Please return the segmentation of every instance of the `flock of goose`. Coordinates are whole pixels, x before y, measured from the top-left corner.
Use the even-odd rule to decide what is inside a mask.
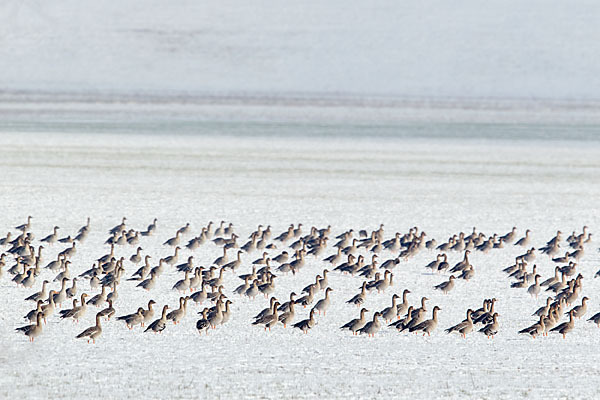
[[[430,253],[433,260],[422,267],[429,275],[450,274],[444,282],[431,286],[450,297],[459,279],[469,283],[478,270],[470,261],[471,253],[496,252],[508,245],[523,249],[511,264],[502,269],[513,282],[506,286],[527,291],[533,297],[547,294],[545,305],[534,311],[532,324],[517,332],[534,338],[556,332],[564,337],[575,328],[576,320],[587,316],[589,297],[580,297],[584,278],[577,266],[592,236],[587,227],[566,237],[559,231],[539,248],[533,247],[530,230],[519,236],[516,228],[503,235],[486,235],[474,229],[468,233],[461,232],[440,243],[415,227],[406,232],[386,237],[383,224],[371,232],[349,230],[333,235],[331,227],[303,229],[302,224],[292,225],[278,235],[272,235],[271,226],[259,226],[242,243],[232,224],[210,222],[194,237],[189,223],[177,230],[163,245],[173,253],[151,264],[153,255],[143,253],[144,241],[158,233],[156,218],[146,229],[139,231],[128,226],[126,217],[110,230],[100,254],[87,264],[72,265],[72,259],[91,231],[90,219],[72,236],[61,237],[58,225],[39,239],[33,234],[32,217],[28,217],[27,222],[16,227],[0,239],[0,280],[5,274],[19,289],[16,293],[35,306],[24,316],[29,324],[15,328],[31,341],[43,334],[48,319],[79,321],[94,307],[95,323],[74,336],[93,343],[102,336],[104,321],[121,320],[129,330],[141,325],[143,332],[160,333],[171,323],[175,325],[185,321],[189,304],[198,305],[195,329],[202,335],[230,321],[235,297],[252,299],[264,297],[269,303],[247,324],[259,326],[268,331],[277,326],[295,328],[306,334],[317,325],[318,318],[325,318],[333,299],[346,301],[348,307],[358,310],[358,316],[339,327],[356,335],[375,336],[382,328],[430,336],[438,329],[438,313],[443,311],[443,305],[430,306],[424,295],[416,305],[409,302],[410,289],[401,289],[391,295],[391,304],[368,317],[367,298],[394,288],[395,269],[421,252]],[[500,330],[499,313],[495,310],[496,298],[485,298],[482,303],[464,310],[465,319],[444,330],[448,333],[454,332],[464,338],[476,331],[492,339]],[[134,312],[125,313],[125,307],[116,308],[120,290],[153,292],[166,269],[178,275],[172,283],[172,290],[180,293],[177,306],[162,305],[156,315],[154,299],[139,305]],[[306,263],[310,257],[320,266],[310,285],[298,288],[282,298],[273,296],[278,282],[290,276],[315,274]],[[343,300],[328,280],[331,274],[345,275],[357,281],[357,294]],[[544,255],[555,264],[554,275],[544,280],[534,261]],[[205,246],[222,247],[222,255],[202,266],[194,261],[202,256]],[[226,288],[225,277],[227,273],[239,276],[239,286]],[[459,253],[463,258],[452,266],[448,261],[449,253]],[[600,326],[600,312],[588,319]],[[45,251],[56,252],[46,261]],[[188,252],[187,259],[179,259],[182,252]],[[127,255],[118,257],[117,251]]]

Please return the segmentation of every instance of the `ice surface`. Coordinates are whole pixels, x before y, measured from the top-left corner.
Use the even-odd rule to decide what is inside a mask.
[[[600,72],[597,61],[598,15],[600,5],[594,1],[579,1],[575,4],[558,1],[463,1],[458,4],[439,0],[417,1],[335,2],[206,1],[184,0],[175,2],[133,0],[128,2],[5,0],[0,6],[0,86],[4,89],[39,91],[74,91],[224,93],[265,95],[298,93],[339,94],[366,94],[414,98],[473,98],[598,100]]]
[[[63,234],[71,234],[91,216],[92,231],[73,259],[73,272],[81,272],[107,251],[106,231],[126,215],[132,228],[141,229],[158,217],[157,236],[142,239],[141,246],[155,260],[172,252],[161,244],[188,221],[196,234],[210,220],[230,220],[243,239],[259,224],[272,224],[275,234],[298,222],[323,227],[331,224],[335,234],[350,228],[374,229],[384,222],[387,237],[416,225],[440,241],[459,231],[507,232],[514,226],[532,229],[535,247],[547,242],[558,229],[568,233],[587,224],[594,233],[599,225],[597,209],[600,199],[600,149],[595,141],[536,141],[422,140],[379,137],[372,138],[259,137],[195,135],[2,133],[2,166],[0,227],[6,231],[33,215],[33,231],[39,240],[57,223]],[[374,339],[353,336],[337,328],[359,313],[344,301],[357,293],[362,279],[331,274],[332,302],[330,310],[307,335],[277,326],[270,334],[250,325],[251,317],[268,304],[266,298],[241,299],[229,292],[241,281],[226,273],[226,294],[234,301],[231,321],[206,336],[199,337],[194,327],[199,307],[192,305],[180,326],[169,325],[163,335],[144,334],[137,328],[131,332],[115,320],[103,324],[105,330],[95,346],[76,340],[75,335],[94,322],[92,309],[78,325],[53,317],[33,344],[13,330],[32,305],[22,301],[51,273],[44,272],[33,290],[14,287],[6,272],[0,282],[0,397],[41,398],[106,397],[203,398],[316,398],[591,398],[597,396],[599,330],[595,325],[580,320],[565,341],[557,336],[532,340],[515,332],[534,321],[530,314],[546,300],[534,300],[523,290],[512,289],[502,270],[523,250],[510,247],[471,257],[477,275],[469,282],[460,281],[447,297],[432,288],[447,277],[426,274],[424,267],[437,253],[424,251],[395,269],[394,285],[383,294],[369,294],[366,306],[371,312],[389,306],[391,295],[409,287],[413,305],[423,295],[442,308],[439,327],[430,338],[383,329]],[[465,340],[441,331],[463,319],[465,310],[495,295],[502,328],[494,341],[474,332]],[[179,294],[169,289],[181,276],[168,269],[150,293],[135,289],[130,281],[120,284],[117,315],[132,312],[151,298],[175,307]],[[582,294],[590,297],[588,316],[600,310],[596,294],[599,283],[592,278],[599,266],[596,240],[589,244],[578,268],[585,277]],[[326,265],[310,257],[307,266],[296,276],[281,276],[275,295],[281,299],[309,284]],[[197,265],[208,265],[221,251],[208,243],[194,253]],[[546,256],[538,256],[537,264],[545,278],[552,274],[553,264]],[[248,263],[260,255],[244,255],[240,274],[250,270]],[[55,245],[44,253],[49,261],[63,246]],[[133,247],[117,248],[117,255],[131,256]],[[456,263],[462,254],[450,253],[450,263]],[[80,290],[89,291],[87,282],[80,284]],[[301,309],[297,321],[309,312]],[[185,260],[190,253],[186,249],[180,257]],[[126,262],[128,276],[134,267]],[[384,251],[383,260],[393,256]]]

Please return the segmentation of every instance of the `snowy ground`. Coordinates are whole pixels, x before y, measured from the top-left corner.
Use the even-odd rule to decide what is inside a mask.
[[[0,232],[6,232],[33,214],[33,231],[40,240],[57,223],[63,234],[72,234],[91,216],[92,231],[73,259],[73,272],[82,272],[109,249],[103,244],[108,230],[126,215],[132,228],[141,229],[158,217],[157,235],[142,240],[141,247],[156,260],[172,251],[161,244],[188,221],[196,235],[209,220],[230,220],[243,239],[259,224],[271,224],[275,234],[298,222],[319,227],[332,226],[332,235],[353,228],[375,229],[384,222],[387,237],[416,225],[440,241],[474,226],[486,233],[506,233],[516,224],[521,235],[526,228],[532,229],[535,246],[541,246],[559,229],[568,233],[587,224],[594,233],[600,224],[597,206],[600,201],[600,147],[593,141],[416,140],[385,137],[357,138],[288,136],[284,138],[200,135],[25,134],[4,132],[0,138],[2,160]],[[330,285],[333,289],[331,309],[308,334],[278,327],[269,333],[250,325],[251,317],[268,304],[265,298],[250,300],[229,293],[241,281],[229,273],[226,277],[226,294],[234,301],[231,321],[202,338],[195,331],[198,306],[191,305],[181,326],[169,325],[161,336],[128,330],[118,321],[104,322],[104,332],[95,346],[75,339],[75,335],[93,323],[93,310],[77,325],[53,317],[33,345],[14,330],[32,305],[22,300],[52,273],[44,272],[33,290],[14,287],[6,270],[0,281],[0,397],[52,398],[145,396],[151,398],[219,397],[224,398],[350,398],[590,398],[598,396],[599,357],[594,349],[600,344],[600,329],[581,320],[566,340],[556,336],[534,340],[515,333],[535,320],[530,315],[546,298],[532,299],[524,290],[512,289],[502,270],[523,250],[510,247],[471,257],[477,272],[472,282],[460,282],[447,297],[432,288],[448,277],[426,274],[424,267],[437,254],[426,250],[394,269],[394,285],[383,294],[369,294],[366,306],[372,312],[390,305],[391,295],[410,288],[413,305],[424,295],[441,308],[439,330],[425,338],[384,329],[373,339],[353,336],[337,328],[358,314],[357,308],[344,303],[357,292],[362,279],[330,274]],[[482,299],[495,296],[502,329],[493,341],[475,332],[465,339],[443,333],[443,329],[462,320],[467,307],[480,307]],[[175,307],[179,294],[169,289],[181,277],[173,271],[166,271],[150,294],[123,281],[116,307],[118,315],[132,312],[150,299]],[[588,316],[600,310],[598,281],[591,278],[600,267],[597,240],[589,244],[578,269],[585,277],[582,294],[591,297]],[[308,265],[296,276],[280,276],[275,295],[283,299],[311,282],[326,265],[318,259],[308,258]],[[208,265],[221,251],[208,243],[194,253],[197,265]],[[545,278],[552,274],[553,263],[541,254],[536,262]],[[56,245],[45,252],[46,263],[63,247]],[[129,257],[135,250],[129,246],[118,249],[118,255]],[[242,256],[246,263],[260,256],[255,253]],[[462,254],[450,254],[451,265],[459,260]],[[303,319],[309,310],[300,310],[297,320]],[[90,291],[86,281],[79,290]],[[251,270],[247,263],[238,272]],[[135,268],[126,263],[128,275]],[[382,260],[394,255],[385,251]]]

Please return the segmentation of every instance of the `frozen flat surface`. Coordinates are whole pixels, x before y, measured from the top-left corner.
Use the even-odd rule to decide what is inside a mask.
[[[568,233],[587,224],[594,233],[599,225],[600,183],[600,149],[596,141],[568,141],[441,139],[309,137],[182,135],[49,134],[4,132],[0,137],[2,151],[0,191],[0,232],[6,232],[33,214],[33,231],[39,241],[57,223],[63,234],[73,234],[90,215],[93,229],[72,260],[74,274],[90,267],[93,260],[108,252],[106,231],[126,215],[132,228],[141,229],[158,217],[157,235],[142,239],[141,245],[155,262],[172,251],[161,244],[188,221],[196,235],[209,220],[232,221],[243,239],[259,224],[271,224],[275,235],[292,223],[332,227],[332,236],[348,229],[374,229],[384,222],[386,238],[416,225],[440,242],[455,233],[476,227],[487,234],[508,232],[515,224],[520,232],[531,228],[535,247],[547,242],[558,229]],[[33,290],[14,287],[6,270],[0,281],[0,397],[51,398],[147,397],[296,398],[594,398],[598,391],[600,329],[581,320],[565,340],[557,336],[532,340],[515,332],[533,322],[531,315],[546,299],[534,300],[524,290],[512,289],[502,270],[523,250],[510,247],[485,254],[475,253],[471,260],[477,271],[470,283],[461,281],[447,297],[431,288],[448,277],[425,274],[424,266],[436,257],[434,251],[424,251],[395,269],[394,285],[383,294],[370,293],[365,306],[372,312],[389,306],[392,294],[410,288],[412,305],[425,295],[442,308],[438,330],[428,338],[384,329],[373,339],[353,336],[337,328],[358,315],[358,310],[344,302],[358,292],[362,278],[329,274],[333,305],[308,334],[278,326],[270,333],[250,325],[251,317],[268,304],[266,299],[258,297],[253,301],[230,294],[241,281],[228,272],[225,293],[234,301],[231,321],[206,336],[199,337],[195,329],[199,306],[191,305],[181,326],[169,325],[162,335],[145,334],[114,320],[103,324],[104,332],[95,346],[76,340],[75,335],[94,322],[92,309],[78,325],[53,317],[33,345],[14,331],[32,305],[21,300],[38,289],[40,281],[53,275],[46,271]],[[474,332],[465,340],[441,330],[462,320],[467,307],[480,307],[482,299],[495,296],[502,328],[494,341]],[[150,293],[133,288],[132,282],[122,281],[116,306],[117,316],[131,312],[151,299],[175,307],[179,294],[169,289],[182,276],[168,269]],[[599,281],[591,278],[600,266],[597,240],[589,244],[578,268],[585,277],[582,294],[590,297],[588,316],[600,310]],[[282,299],[309,284],[326,265],[313,257],[297,276],[280,276],[275,295]],[[211,243],[194,252],[196,265],[209,265],[221,252]],[[552,274],[553,263],[541,254],[536,262],[545,279]],[[243,274],[260,254],[243,255],[244,265],[237,271]],[[46,263],[64,246],[55,245],[45,252]],[[133,247],[117,248],[117,255],[131,256]],[[450,253],[451,265],[461,259],[461,254]],[[295,320],[304,319],[309,310],[300,309]],[[127,276],[135,268],[126,262]],[[86,281],[78,288],[90,292]],[[382,260],[394,255],[384,251]]]
[[[220,93],[271,95],[288,93],[357,94],[427,98],[478,98],[599,100],[600,72],[597,61],[598,15],[600,4],[590,0],[567,3],[559,0],[545,1],[492,0],[484,4],[476,0],[468,0],[457,3],[438,0],[397,2],[393,0],[370,2],[321,1],[285,2],[228,0],[217,2],[189,0],[166,2],[159,0],[135,0],[126,2],[5,0],[0,6],[0,89],[47,91],[69,90],[74,91]]]

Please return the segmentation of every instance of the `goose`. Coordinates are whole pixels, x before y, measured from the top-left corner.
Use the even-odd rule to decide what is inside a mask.
[[[149,291],[155,286],[156,282],[156,278],[157,276],[155,272],[151,271],[150,274],[150,278],[147,279],[135,286],[137,287],[141,287],[146,290]]]
[[[222,307],[222,301],[219,299],[216,303],[214,311],[209,314],[208,316],[208,320],[210,324],[212,329],[216,329],[216,326],[222,323],[223,318]]]
[[[56,243],[56,242],[58,238],[58,232],[57,234],[58,229],[61,229],[57,226],[54,226],[53,231],[53,233],[41,239],[41,242],[52,244]]]
[[[101,293],[97,294],[94,296],[89,300],[87,302],[88,305],[92,305],[98,307],[103,304],[106,300],[106,295],[107,297],[106,291],[106,287],[102,285]]]
[[[452,274],[449,278],[449,280],[438,285],[434,286],[434,289],[441,290],[443,294],[447,294],[453,289],[455,284],[454,283],[455,278]]]
[[[180,322],[185,317],[187,306],[187,302],[190,298],[186,296],[187,297],[180,297],[179,302],[179,308],[172,311],[167,314],[167,320],[172,320],[175,325]]]
[[[148,309],[142,311],[143,319],[142,323],[141,321],[141,326],[144,327],[144,324],[150,322],[154,316],[154,312],[153,305],[157,303],[153,300],[149,300],[148,305]]]
[[[600,312],[599,312],[595,314],[590,318],[587,320],[593,322],[600,328]]]
[[[473,323],[471,317],[473,310],[469,309],[468,308],[466,316],[466,320],[462,321],[462,322],[447,329],[446,330],[447,333],[456,332],[460,333],[463,338],[467,338],[465,336],[473,330]]]
[[[177,281],[171,290],[176,290],[180,292],[186,292],[190,287],[190,283],[189,272],[187,271],[186,270],[184,279]]]
[[[297,296],[295,292],[291,292],[289,296],[289,301],[287,301],[283,303],[279,306],[278,311],[285,312],[289,311],[291,304],[295,304],[295,297]]]
[[[61,283],[61,287],[60,291],[53,296],[54,303],[56,304],[60,307],[63,301],[67,300],[66,288],[66,284],[68,280],[68,278],[63,278]]]
[[[36,315],[36,323],[32,325],[23,326],[23,327],[16,328],[16,332],[17,331],[23,332],[24,335],[28,336],[29,340],[29,341],[33,342],[35,338],[39,336],[42,332],[42,326],[41,322],[42,318],[41,312]]]
[[[24,319],[28,320],[31,322],[36,322],[36,318],[38,314],[42,315],[43,318],[43,305],[44,301],[41,299],[37,301],[36,308],[28,312],[24,317]]]
[[[163,307],[161,318],[157,319],[150,324],[144,331],[145,332],[151,331],[155,333],[159,333],[163,331],[166,327],[166,316],[168,308],[168,304]]]
[[[227,263],[228,262],[227,249],[225,248],[223,248],[223,256],[217,258],[213,263],[215,265],[219,267],[220,267]]]
[[[197,329],[199,334],[201,335],[203,331],[208,335],[208,331],[210,326],[210,324],[207,318],[207,314],[208,308],[206,308],[200,313],[202,314],[202,318],[197,321],[196,325],[196,329]]]
[[[224,304],[225,309],[223,310],[222,315],[221,325],[225,324],[229,319],[231,315],[231,311],[230,306],[232,303],[232,301],[228,300],[226,300]]]
[[[286,263],[289,259],[289,255],[287,251],[282,251],[281,253],[273,258],[273,262],[274,261],[281,264]]]
[[[490,338],[491,336],[492,340],[497,333],[499,328],[498,319],[497,321],[498,313],[495,313],[492,315],[493,321],[489,324],[486,325],[478,331],[484,334],[489,338]]]
[[[30,229],[31,225],[31,219],[33,218],[32,216],[28,216],[27,221],[27,223],[20,225],[14,228],[16,229],[23,232],[27,232]]]
[[[525,236],[518,240],[514,245],[517,246],[526,247],[529,245],[530,241],[530,236],[529,236],[531,231],[528,228],[525,233]]]
[[[569,311],[569,321],[561,324],[551,329],[550,332],[555,332],[560,333],[563,337],[564,340],[566,338],[566,334],[573,330],[574,326],[574,310],[570,310],[572,311]]]
[[[26,275],[22,281],[21,279],[20,285],[25,288],[31,288],[35,283],[34,269],[33,268],[28,270],[27,271]]]
[[[288,324],[292,323],[295,317],[294,302],[290,301],[286,311],[282,313],[279,317],[279,321],[283,324],[284,328],[286,328]],[[278,309],[278,310],[282,310],[282,309],[281,305]]]
[[[552,298],[550,297],[548,297],[546,301],[546,305],[539,308],[532,314],[532,316],[536,316],[547,315],[550,309]]]
[[[311,309],[309,314],[309,318],[301,321],[293,325],[293,327],[302,330],[304,334],[307,334],[309,330],[313,328],[315,324],[314,315],[314,309]]]
[[[147,254],[144,258],[144,265],[137,270],[128,280],[134,280],[139,281],[145,279],[146,277],[149,273],[152,267],[151,266],[149,262],[151,256]]]
[[[447,256],[446,254],[442,254],[441,257],[443,259],[438,265],[437,270],[438,272],[442,272],[448,270],[450,266],[448,262],[447,261]]]
[[[396,294],[395,293],[392,297],[392,305],[383,309],[380,313],[385,322],[389,322],[397,318],[398,314],[398,307],[396,303],[396,300],[400,297]]]
[[[315,278],[315,283],[310,284],[303,288],[302,293],[307,293],[311,290],[317,291],[320,290],[320,282],[321,276],[319,275],[318,274]]]
[[[170,266],[172,266],[176,264],[178,259],[178,255],[180,248],[179,246],[176,246],[174,250],[174,254],[164,258],[164,262]]]
[[[83,293],[81,296],[81,303],[78,307],[74,298],[73,302],[73,308],[69,310],[64,310],[60,312],[61,319],[72,318],[77,323],[86,313],[87,309],[87,305],[85,301],[87,294]]]
[[[264,309],[255,316],[254,319],[257,320],[263,318],[264,316],[272,314],[274,305],[277,300],[274,296],[270,298],[269,306]]]
[[[358,330],[358,333],[363,334],[367,333],[369,337],[374,337],[375,334],[380,330],[381,326],[380,322],[378,320],[379,315],[380,317],[380,312],[375,312],[373,316],[373,320],[369,322],[362,328]]]
[[[541,289],[539,282],[540,275],[538,274],[537,274],[533,277],[535,278],[535,282],[533,285],[529,286],[528,290],[527,290],[529,294],[537,299]]]
[[[201,290],[197,291],[190,296],[191,299],[197,304],[202,304],[208,298],[208,294],[205,289],[205,284],[203,283],[199,286],[201,286]]]
[[[314,307],[319,313],[320,316],[321,312],[325,315],[328,308],[330,304],[330,300],[329,293],[334,290],[333,289],[329,287],[325,290],[325,297],[317,302],[315,306]]]
[[[201,267],[196,267],[194,271],[194,275],[190,280],[190,291],[193,291],[192,292],[202,285],[204,281],[202,276],[203,268]]]
[[[47,297],[47,284],[50,282],[47,280],[42,281],[42,286],[41,291],[35,293],[26,298],[25,297],[25,301],[32,301],[36,302],[39,300]]]
[[[409,306],[407,298],[407,295],[411,293],[411,291],[407,289],[404,289],[402,297],[403,301],[402,303],[397,305],[397,314],[399,319],[401,314],[402,315],[408,310]]]
[[[268,327],[269,330],[279,322],[279,318],[278,314],[277,309],[280,304],[279,302],[275,301],[272,308],[272,313],[269,313],[260,318],[256,320],[251,324],[256,325],[264,325],[265,331]]]
[[[101,317],[100,313],[96,313],[96,322],[95,326],[90,327],[85,330],[75,337],[78,338],[88,338],[88,344],[90,339],[92,339],[92,340],[95,345],[95,339],[99,337],[102,333],[102,329],[100,321]]]
[[[67,279],[67,280],[71,278],[71,275],[69,270],[69,266],[71,263],[70,261],[66,260],[63,265],[63,271],[56,275],[53,281],[62,281],[63,279]]]
[[[216,302],[226,297],[222,292],[224,288],[221,284],[220,286],[216,287],[214,291],[207,294],[207,298],[211,301]]]
[[[223,265],[222,269],[231,269],[235,274],[235,270],[239,268],[240,267],[242,262],[241,258],[241,254],[244,253],[240,250],[238,250],[236,259],[227,263]]]
[[[106,317],[108,321],[115,313],[115,310],[113,306],[113,301],[112,299],[108,299],[108,307],[107,307],[99,312],[99,313],[101,316],[102,317]]]
[[[76,247],[77,242],[73,242],[71,246],[71,247],[68,248],[64,250],[59,254],[61,254],[66,258],[70,258],[74,256],[75,255],[77,250]]]
[[[258,280],[255,279],[252,283],[252,284],[247,290],[245,293],[246,296],[252,299],[254,299],[259,292],[260,294],[258,287]]]
[[[555,273],[554,277],[549,278],[544,281],[541,284],[540,282],[540,286],[548,286],[560,281],[559,273],[560,271],[560,267],[556,266],[555,269]]]
[[[574,307],[571,311],[573,312],[572,314],[574,318],[576,318],[581,319],[585,314],[587,310],[587,304],[586,304],[589,299],[586,295],[582,299],[582,304]],[[570,313],[565,313],[568,314]]]
[[[408,332],[417,332],[422,331],[424,337],[426,333],[429,337],[432,331],[436,328],[438,323],[437,316],[437,312],[441,310],[438,306],[434,306],[432,313],[432,319],[424,321],[410,328]]]
[[[360,312],[360,317],[352,320],[340,327],[340,329],[344,330],[348,330],[352,332],[352,335],[358,335],[357,331],[364,327],[366,323],[365,315],[368,310],[364,308],[362,308]]]
[[[540,316],[539,321],[528,327],[523,329],[518,332],[520,334],[528,334],[534,338],[534,339],[538,336],[543,334],[545,330],[545,325],[544,320],[545,316],[541,315],[543,316]]]
[[[180,238],[181,234],[179,231],[177,231],[175,237],[173,237],[164,242],[163,245],[166,245],[170,246],[175,247],[179,245],[181,240]]]
[[[144,250],[140,247],[137,247],[136,253],[132,255],[129,259],[129,261],[137,265],[138,264],[142,261],[141,251]]]
[[[69,299],[77,295],[77,288],[76,283],[77,285],[77,278],[73,278],[72,285],[71,287],[66,289],[66,294]]]

